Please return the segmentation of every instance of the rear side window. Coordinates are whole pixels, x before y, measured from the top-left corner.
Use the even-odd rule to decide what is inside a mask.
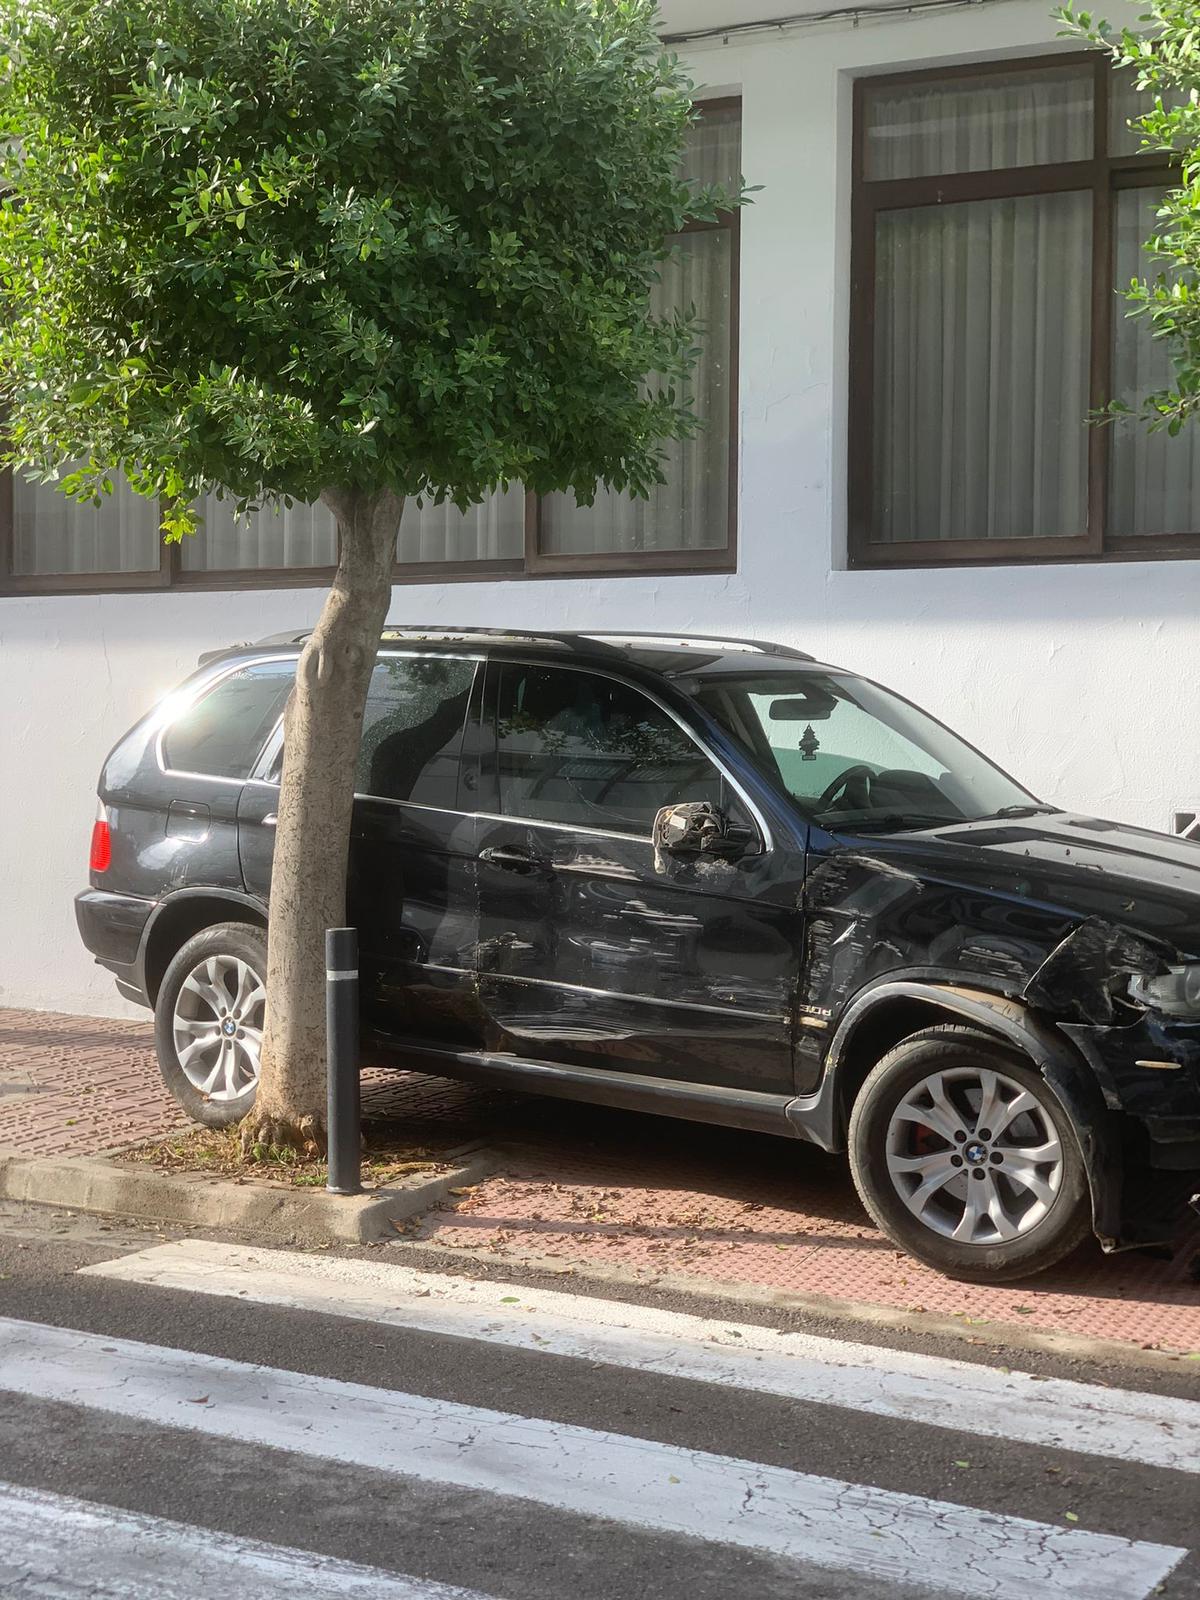
[[[507,665],[501,670],[497,732],[501,813],[506,815],[598,830],[650,835],[656,812],[665,805],[705,800],[721,806],[724,787],[720,772],[676,722],[635,688],[587,672]]]
[[[365,711],[356,782],[359,794],[447,809],[456,809],[460,756],[467,708],[476,668],[474,661],[431,657],[412,658],[381,657],[373,672]]]
[[[251,664],[222,678],[208,693],[179,715],[163,735],[164,764],[172,770],[233,779],[246,778],[283,709],[295,675],[295,662],[289,660]]]

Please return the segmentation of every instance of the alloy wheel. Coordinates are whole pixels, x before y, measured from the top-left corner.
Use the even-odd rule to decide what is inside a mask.
[[[236,956],[219,954],[203,958],[185,977],[177,995],[172,1021],[174,1047],[180,1067],[189,1083],[210,1101],[221,1103],[239,1099],[257,1084],[260,1068],[266,994],[263,978],[244,960]]]
[[[1027,1235],[1045,1220],[1061,1189],[1065,1170],[1063,1149],[1051,1117],[1039,1096],[1003,1073],[980,1067],[961,1067],[932,1072],[904,1095],[892,1113],[885,1138],[888,1174],[902,1201],[924,1226],[949,1239],[971,1245],[995,1245]]]

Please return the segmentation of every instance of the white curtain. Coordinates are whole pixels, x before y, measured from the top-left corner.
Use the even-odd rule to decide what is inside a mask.
[[[429,502],[419,506],[413,501],[406,505],[398,540],[398,560],[403,563],[454,562],[500,559],[521,559],[524,547],[525,494],[521,485],[513,485],[505,492],[496,492],[485,501],[463,513],[449,502],[438,506]]]
[[[196,536],[184,540],[182,555],[183,570],[207,572],[281,568],[328,568],[337,562],[335,519],[322,504],[297,504],[277,512],[266,508],[238,521],[234,515],[234,501],[210,495],[202,505],[203,526]],[[397,560],[408,563],[497,559],[522,556],[524,531],[524,493],[518,485],[463,513],[451,505],[406,503],[397,543]]]
[[[701,103],[701,114],[689,129],[681,171],[686,179],[709,185],[718,184],[727,189],[735,188],[741,177],[741,104],[728,103],[714,105],[706,109]]]
[[[1141,146],[1140,136],[1128,125],[1131,118],[1140,115],[1153,108],[1154,94],[1138,94],[1136,90],[1136,72],[1126,71],[1114,72],[1110,80],[1110,150],[1112,154],[1128,154],[1137,152]]]
[[[294,504],[290,509],[265,509],[240,520],[234,516],[234,500],[209,494],[200,506],[202,525],[197,533],[183,541],[181,556],[183,571],[212,572],[289,568],[330,567],[336,563],[336,537],[333,518],[323,505]]]
[[[937,83],[878,90],[869,96],[866,124],[865,179],[872,181],[1091,159],[1093,152],[1093,79],[1090,66],[948,79]]]
[[[663,267],[660,283],[652,295],[652,308],[659,314],[672,307],[696,306],[705,321],[700,355],[692,380],[692,405],[703,426],[694,439],[671,442],[664,454],[665,482],[645,500],[600,489],[592,507],[579,506],[571,494],[549,495],[542,500],[541,547],[547,553],[587,553],[723,547],[727,541],[729,517],[731,323],[730,318],[731,235],[726,229],[690,233],[682,237],[675,257]]]
[[[1041,537],[1081,534],[1086,526],[1091,196],[1085,192],[955,204],[884,213],[878,218],[875,347],[875,540],[892,541]]]
[[[1129,127],[1129,121],[1154,109],[1156,99],[1161,99],[1167,109],[1186,103],[1189,95],[1183,90],[1169,91],[1153,90],[1138,92],[1136,88],[1137,78],[1136,69],[1124,69],[1112,74],[1109,81],[1110,138],[1110,153],[1116,155],[1139,153],[1143,150],[1141,135]]]
[[[874,426],[874,539],[879,542],[1067,536],[1085,532],[1090,348],[1091,195],[1085,191],[930,205],[879,212],[876,227]],[[1075,159],[1092,154],[1090,73],[1058,69],[881,92],[871,103],[870,125],[878,135],[870,176],[895,177]]]
[[[1112,425],[1109,529],[1115,535],[1146,535],[1200,531],[1200,430],[1190,423],[1174,439],[1164,430],[1150,431],[1143,422],[1132,420]],[[1143,318],[1128,318],[1124,301],[1119,298],[1115,310],[1113,385],[1116,398],[1135,408],[1150,394],[1173,384],[1173,371],[1167,347],[1152,337],[1151,325]],[[1161,267],[1142,247],[1157,229],[1156,214],[1165,190],[1146,188],[1120,191],[1116,197],[1115,281],[1119,292],[1136,276],[1154,276]]]
[[[672,258],[664,264],[650,303],[655,314],[695,307],[701,321],[700,356],[691,382],[692,407],[702,426],[692,440],[672,442],[663,454],[666,482],[644,500],[600,489],[592,507],[579,506],[571,494],[549,495],[542,500],[541,550],[552,555],[724,548],[729,531],[732,328],[732,233],[724,228],[679,235]],[[734,106],[708,111],[692,129],[683,171],[688,178],[733,188],[740,178],[740,110]]]
[[[13,475],[13,573],[19,576],[156,572],[161,563],[158,502],[134,495],[123,477],[114,475],[112,495],[104,497],[101,506],[77,505],[52,486],[30,483],[17,470]],[[65,465],[61,475],[66,476],[72,468]]]

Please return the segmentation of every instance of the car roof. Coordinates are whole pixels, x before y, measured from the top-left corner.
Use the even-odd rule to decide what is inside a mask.
[[[666,677],[730,675],[820,665],[810,653],[772,641],[729,636],[633,631],[545,631],[435,625],[388,625],[382,630],[381,645],[416,646],[433,652],[468,647],[503,654],[545,654],[548,659],[583,661],[590,665],[610,666],[616,661],[625,661]],[[201,666],[232,655],[295,649],[298,653],[312,630],[292,630],[206,653],[200,659]]]

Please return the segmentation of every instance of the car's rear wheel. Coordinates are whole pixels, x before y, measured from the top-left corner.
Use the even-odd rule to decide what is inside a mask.
[[[853,1107],[849,1137],[852,1174],[862,1201],[881,1229],[907,1252],[950,1276],[981,1282],[1000,1282],[1034,1274],[1056,1263],[1087,1235],[1090,1219],[1086,1172],[1068,1113],[1030,1062],[1015,1048],[965,1027],[941,1026],[907,1038],[884,1057],[867,1078]]]
[[[240,1121],[253,1106],[258,1084],[266,997],[266,934],[259,926],[230,922],[204,929],[186,942],[171,960],[160,987],[155,1008],[156,1053],[164,1084],[192,1119],[209,1127],[225,1127]]]

